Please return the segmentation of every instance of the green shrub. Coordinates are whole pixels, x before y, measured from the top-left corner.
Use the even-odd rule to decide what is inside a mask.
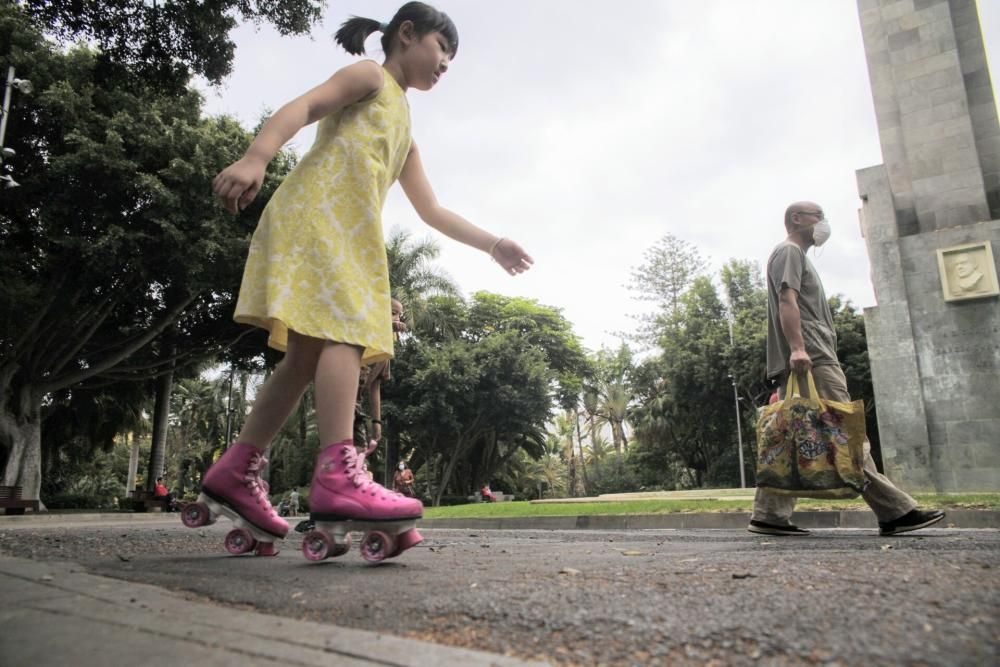
[[[79,493],[65,492],[42,499],[48,509],[112,509],[114,505],[105,498],[92,495]]]

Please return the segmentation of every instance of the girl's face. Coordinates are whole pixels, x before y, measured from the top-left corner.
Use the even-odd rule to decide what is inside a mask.
[[[418,38],[414,37],[404,45],[400,61],[408,85],[420,90],[429,90],[433,87],[448,68],[451,59],[447,39],[439,32],[430,32]]]

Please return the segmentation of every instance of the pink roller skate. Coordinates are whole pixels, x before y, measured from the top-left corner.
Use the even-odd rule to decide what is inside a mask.
[[[327,447],[319,454],[310,493],[310,518],[315,527],[304,536],[302,550],[307,560],[316,561],[345,554],[351,546],[350,531],[364,531],[360,551],[366,561],[375,562],[394,557],[423,541],[415,527],[416,520],[422,517],[422,505],[419,501],[388,490],[371,480],[365,467],[365,459],[378,445],[374,440],[365,452],[359,454],[351,439]]]
[[[284,538],[289,528],[288,523],[277,515],[267,498],[267,485],[259,476],[266,462],[262,452],[249,444],[233,444],[204,476],[201,493],[196,502],[187,504],[181,511],[182,523],[191,528],[213,524],[220,515],[228,517],[236,526],[225,538],[225,548],[230,554],[238,555],[253,551],[260,556],[276,556],[278,551],[274,544],[275,540]]]

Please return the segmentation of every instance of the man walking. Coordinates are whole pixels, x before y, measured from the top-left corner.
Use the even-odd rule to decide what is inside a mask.
[[[846,379],[838,361],[835,326],[822,283],[806,252],[812,246],[820,246],[830,237],[831,229],[821,207],[813,202],[798,202],[790,205],[785,213],[786,239],[772,250],[766,268],[768,300],[767,375],[778,380],[780,398],[784,398],[784,388],[789,372],[804,374],[811,369],[820,398],[847,403],[851,401],[847,388]],[[927,527],[943,519],[945,512],[919,510],[913,498],[897,488],[888,478],[878,472],[870,453],[870,442],[864,441],[865,460],[864,469],[868,484],[862,495],[878,519],[881,535],[894,535]],[[777,494],[758,488],[748,530],[755,533],[783,536],[807,535],[809,531],[794,526],[790,521],[797,498]]]

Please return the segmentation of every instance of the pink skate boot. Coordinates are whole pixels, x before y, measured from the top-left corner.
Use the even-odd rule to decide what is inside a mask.
[[[276,555],[275,540],[284,538],[289,528],[288,523],[277,515],[267,497],[267,485],[260,477],[260,473],[266,463],[263,453],[251,445],[238,443],[230,446],[220,459],[206,473],[198,500],[185,506],[182,510],[181,517],[184,524],[192,528],[214,523],[219,515],[229,517],[236,526],[225,538],[225,548],[232,554],[237,555],[253,551],[258,555]]]
[[[362,556],[370,563],[394,557],[421,542],[422,538],[415,528],[415,521],[422,517],[423,506],[420,501],[389,490],[371,480],[365,468],[364,460],[378,445],[374,440],[366,452],[359,454],[351,439],[324,448],[318,458],[310,492],[310,519],[316,527],[304,536],[302,550],[307,560],[320,561],[329,557],[342,555],[350,549],[350,531],[365,531],[361,546]]]

